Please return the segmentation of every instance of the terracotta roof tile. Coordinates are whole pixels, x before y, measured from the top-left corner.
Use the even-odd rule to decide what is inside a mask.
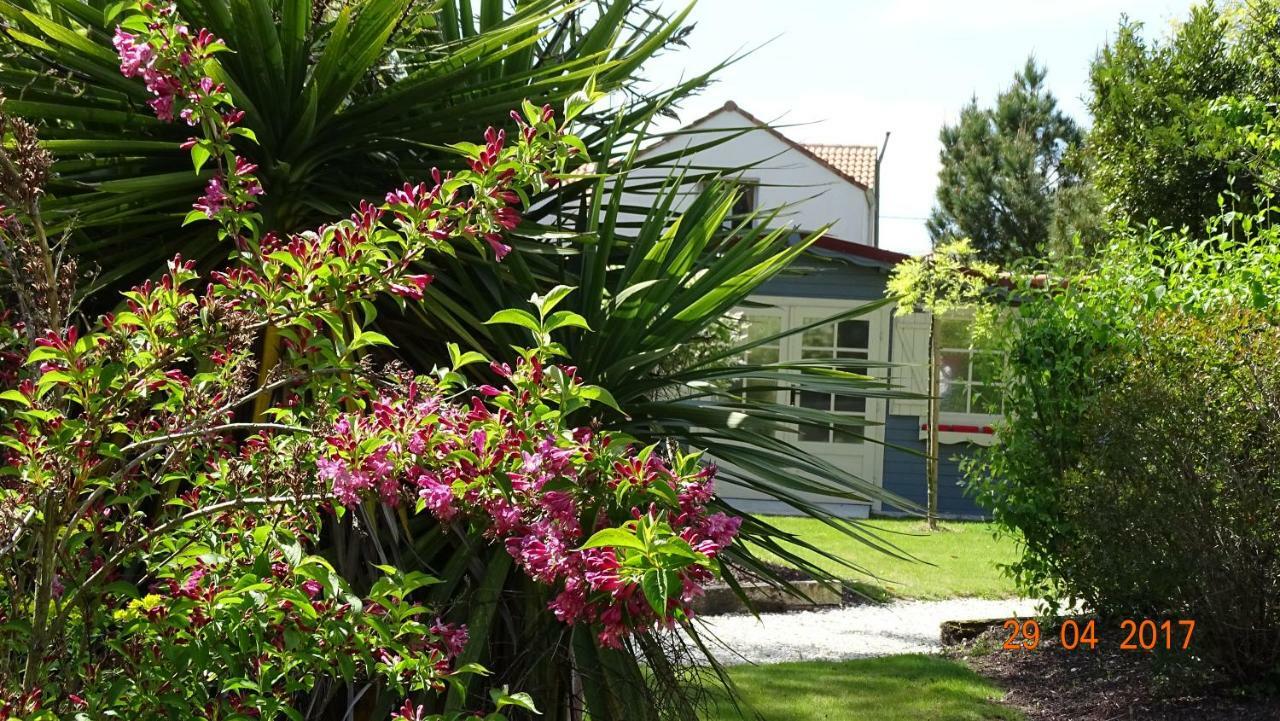
[[[876,146],[860,145],[806,144],[804,148],[847,176],[851,177],[868,188],[874,188],[876,163],[879,150]]]

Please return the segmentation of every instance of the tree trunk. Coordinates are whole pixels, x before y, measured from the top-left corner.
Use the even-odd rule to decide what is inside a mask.
[[[938,427],[940,414],[940,366],[937,342],[938,322],[936,313],[931,313],[930,318],[929,349],[930,360],[929,365],[930,382],[928,408],[927,486],[927,517],[928,525],[931,530],[938,530],[938,500],[939,452]]]

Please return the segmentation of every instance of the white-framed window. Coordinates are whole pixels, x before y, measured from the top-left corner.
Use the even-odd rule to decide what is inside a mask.
[[[948,419],[975,419],[988,421],[1003,415],[1003,391],[999,381],[1005,357],[999,352],[975,347],[972,335],[972,314],[954,313],[937,319],[937,341],[939,355],[939,410],[944,422]]]
[[[728,232],[741,225],[746,217],[757,210],[759,206],[759,194],[760,180],[753,178],[739,177],[723,178],[722,183],[739,193],[728,215],[723,222],[722,230]],[[699,190],[706,189],[707,183],[699,184]]]
[[[782,331],[786,315],[777,309],[746,309],[736,313],[738,323],[746,341],[754,341],[775,336]],[[747,351],[742,359],[745,364],[753,365],[780,363],[782,356],[782,339],[775,339],[770,342],[758,345]],[[748,379],[736,389],[749,399],[761,401],[777,401],[779,397],[776,382],[757,379]]]
[[[869,359],[871,348],[871,323],[870,319],[856,318],[823,325],[800,333],[800,358],[804,360],[823,359]],[[867,398],[808,391],[795,391],[790,402],[799,407],[848,415],[866,417]],[[798,431],[799,440],[806,442],[860,444],[864,439],[859,435],[840,431],[833,428],[801,425]],[[824,316],[801,315],[801,325],[819,321]],[[843,368],[850,372],[868,374],[868,368],[855,366]]]
[[[819,325],[751,348],[739,360],[744,363],[753,364],[839,359],[843,362],[830,367],[888,380],[882,364],[887,358],[887,310],[880,309],[867,315]],[[789,441],[823,445],[838,453],[864,453],[860,448],[877,446],[866,442],[864,434],[879,440],[885,409],[885,400],[860,396],[851,396],[789,387],[784,381],[748,380],[737,384],[734,391],[749,400],[760,400],[807,409],[863,418],[872,423],[860,434],[821,425],[805,424],[798,417],[787,437]],[[778,305],[736,309],[733,314],[738,324],[739,340],[762,340],[787,330],[802,328],[864,301],[839,301],[827,299],[769,298]],[[855,362],[868,360],[866,367]]]

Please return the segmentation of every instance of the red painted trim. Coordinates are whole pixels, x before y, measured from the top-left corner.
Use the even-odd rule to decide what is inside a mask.
[[[994,428],[990,426],[962,425],[952,424],[938,424],[938,431],[943,432],[971,433],[994,434]],[[920,430],[925,431],[929,430],[929,423],[921,424]]]
[[[829,235],[821,237],[814,241],[813,246],[842,254],[861,258],[888,265],[894,265],[910,258],[912,256],[900,253],[840,239]]]

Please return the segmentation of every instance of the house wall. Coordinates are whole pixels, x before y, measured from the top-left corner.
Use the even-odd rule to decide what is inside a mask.
[[[884,488],[922,506],[927,504],[927,489],[925,459],[926,442],[919,439],[921,418],[890,414],[887,419],[885,431]],[[978,449],[969,443],[940,445],[940,461],[938,477],[938,506],[940,515],[967,518],[989,516],[989,512],[975,504],[965,493],[961,462],[975,454]],[[887,514],[902,513],[901,509],[886,505],[881,511]],[[898,446],[916,451],[912,453],[892,446]]]
[[[685,130],[692,132],[674,137],[644,152],[642,156],[660,156],[742,133],[716,146],[687,153],[666,167],[640,169],[632,173],[632,179],[654,178],[659,179],[681,172],[695,175],[717,169],[756,165],[741,171],[740,177],[759,182],[756,206],[761,209],[786,208],[773,225],[788,225],[803,230],[815,230],[834,222],[827,234],[837,238],[862,244],[871,244],[873,200],[867,191],[851,183],[817,161],[784,142],[737,111],[724,110]],[[626,193],[623,204],[645,207],[652,204],[652,194]],[[698,191],[691,187],[686,196],[677,200],[676,209],[684,210]]]
[[[831,264],[798,263],[795,271],[769,281],[759,291],[761,296],[869,301],[883,298],[888,271],[882,268],[862,266],[838,260]],[[908,414],[895,414],[894,409],[900,402],[890,403],[885,424],[882,484],[885,489],[923,506],[928,499],[924,457],[926,442],[919,437],[923,402],[901,403],[901,407],[910,410]],[[942,445],[939,472],[939,513],[945,516],[971,518],[989,515],[964,494],[960,460],[975,453],[975,447],[966,443]],[[796,512],[781,502],[763,498],[760,494],[725,483],[720,490],[723,496],[743,511],[784,514]],[[839,502],[823,503],[829,511],[848,516],[864,516],[871,507]],[[875,511],[891,514],[902,513],[901,509],[887,505]],[[893,333],[910,331],[910,326],[894,322]],[[891,361],[917,363],[919,359],[891,357]],[[897,349],[901,345],[891,342],[891,347]]]

